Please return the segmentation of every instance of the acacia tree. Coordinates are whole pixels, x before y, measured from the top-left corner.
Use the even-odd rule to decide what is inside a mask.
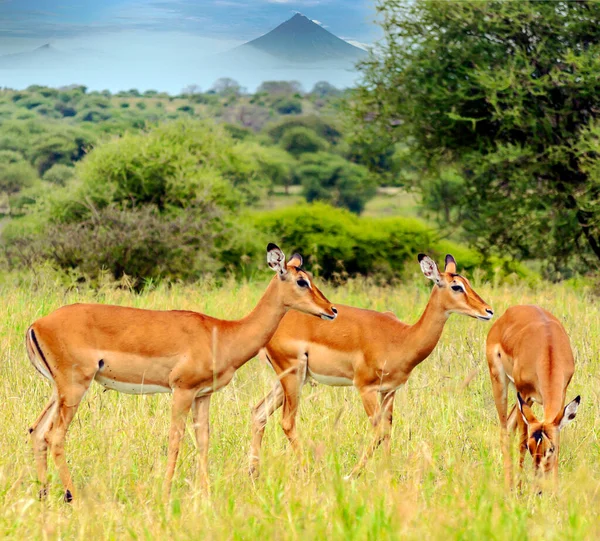
[[[417,176],[417,188],[425,189],[427,175],[434,176],[452,163],[465,182],[456,184],[461,196],[453,199],[461,208],[462,225],[470,241],[482,251],[500,251],[524,258],[543,258],[557,271],[588,255],[600,258],[600,130],[598,117],[600,110],[600,4],[592,1],[558,2],[480,0],[463,2],[380,0],[378,4],[384,35],[379,50],[361,65],[362,81],[351,102],[355,125],[361,125],[360,139],[374,147],[401,140],[425,163],[424,175]]]

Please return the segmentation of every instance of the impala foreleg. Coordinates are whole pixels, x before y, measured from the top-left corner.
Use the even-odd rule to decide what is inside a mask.
[[[296,417],[299,405],[301,387],[303,383],[299,374],[291,373],[280,380],[283,389],[284,399],[281,426],[299,460],[302,460],[302,448],[298,439],[296,428]]]
[[[192,414],[193,418],[195,435],[198,449],[198,464],[196,481],[198,488],[204,492],[207,496],[210,496],[210,487],[208,471],[208,457],[210,429],[209,422],[210,395],[195,398],[192,405]]]
[[[278,380],[271,390],[257,405],[254,409],[252,415],[252,440],[249,461],[250,463],[249,472],[251,476],[257,477],[259,467],[261,446],[265,428],[269,418],[284,402],[284,392],[282,386]]]
[[[186,417],[191,407],[195,397],[195,392],[192,390],[184,390],[176,387],[173,394],[171,424],[169,434],[169,442],[166,474],[163,487],[163,495],[166,501],[170,497],[172,481],[176,465],[181,443],[185,428]]]
[[[365,410],[374,428],[375,433],[373,438],[369,444],[365,449],[359,461],[347,477],[347,479],[359,476],[369,460],[379,445],[384,441],[390,437],[390,432],[391,428],[394,392],[382,394],[381,405],[378,400],[377,393],[377,389],[364,389],[359,391],[362,399]]]

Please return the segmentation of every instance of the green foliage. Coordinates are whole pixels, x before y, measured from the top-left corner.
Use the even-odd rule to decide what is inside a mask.
[[[284,97],[275,101],[273,104],[274,107],[277,112],[283,115],[299,114],[302,113],[302,103],[300,100],[291,98]]]
[[[308,202],[317,200],[328,202],[337,207],[344,207],[358,214],[362,212],[367,201],[376,194],[376,184],[374,178],[365,167],[347,161],[336,155],[321,152],[314,154],[306,154],[302,156],[300,163],[294,170],[294,174],[297,180],[303,187],[303,192]]]
[[[338,121],[334,118],[330,118],[313,115],[306,115],[292,118],[286,118],[267,127],[266,132],[275,142],[279,142],[283,137],[287,131],[297,127],[303,127],[311,130],[332,144],[335,144],[340,141],[342,134]]]
[[[49,182],[56,185],[63,186],[70,180],[72,179],[75,173],[75,169],[70,166],[58,163],[54,165],[44,173],[43,177],[42,177],[44,181]]]
[[[314,153],[327,149],[327,142],[310,129],[299,126],[293,127],[285,131],[281,138],[280,143],[281,147],[291,154],[297,157],[305,153]]]
[[[355,123],[365,124],[364,139],[372,142],[404,139],[416,154],[421,152],[433,176],[450,163],[456,163],[464,180],[463,225],[469,240],[480,249],[508,252],[524,258],[545,258],[550,275],[565,274],[581,253],[600,257],[600,207],[589,203],[599,198],[585,161],[577,145],[600,109],[600,26],[600,4],[593,2],[504,2],[493,0],[457,3],[422,1],[403,3],[396,0],[381,0],[379,6],[385,34],[380,55],[373,54],[362,66],[364,81],[354,98]]]
[[[0,192],[11,194],[18,192],[23,189],[32,186],[38,178],[35,170],[28,162],[24,160],[20,154],[10,151],[0,151]]]
[[[334,208],[328,205],[319,203],[310,205],[302,205],[264,213],[258,213],[252,216],[253,224],[268,237],[281,239],[283,245],[301,253],[310,261],[310,268],[324,278],[330,279],[357,275],[375,275],[389,279],[404,275],[406,264],[416,264],[416,255],[425,251],[437,260],[442,260],[447,252],[453,253],[458,261],[460,268],[470,272],[480,269],[486,271],[490,277],[496,270],[506,274],[516,272],[523,276],[531,275],[523,267],[501,260],[487,260],[477,252],[451,242],[437,240],[434,232],[419,220],[402,218],[360,218],[346,210]]]

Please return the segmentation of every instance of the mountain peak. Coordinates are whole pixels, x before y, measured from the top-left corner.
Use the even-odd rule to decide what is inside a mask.
[[[50,43],[47,43],[37,48],[36,50],[48,50],[52,49],[52,47]]]
[[[296,14],[266,34],[241,46],[243,48],[251,48],[256,49],[285,61],[296,63],[321,63],[329,60],[354,62],[365,56],[364,50],[358,48],[339,38],[301,13]]]

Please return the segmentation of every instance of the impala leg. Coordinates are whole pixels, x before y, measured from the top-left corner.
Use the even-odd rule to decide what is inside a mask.
[[[380,393],[381,423],[380,427],[382,438],[381,442],[383,442],[385,453],[389,455],[390,451],[391,433],[393,417],[393,409],[394,405],[395,391],[384,393]]]
[[[47,436],[52,424],[52,420],[55,414],[55,410],[53,407],[56,403],[57,398],[55,389],[54,388],[52,396],[38,417],[29,430],[31,436],[34,458],[36,465],[37,476],[41,486],[39,493],[40,500],[47,495],[47,457],[48,443]]]
[[[49,410],[55,412],[54,416],[47,422],[53,423],[47,436],[54,462],[58,470],[61,481],[65,489],[64,501],[68,503],[72,501],[74,492],[72,478],[68,468],[64,448],[64,444],[69,426],[76,413],[77,409],[91,382],[91,379],[83,383],[70,384],[67,391],[62,391],[60,384],[57,390],[58,394],[55,408]]]
[[[296,425],[296,417],[299,405],[300,396],[300,392],[302,385],[301,376],[295,373],[291,373],[280,379],[284,396],[282,418],[281,425],[284,432],[297,456],[300,461],[302,460],[302,448],[297,436]]]
[[[163,486],[163,496],[167,502],[170,496],[172,481],[176,465],[181,443],[185,428],[186,417],[191,407],[195,396],[193,391],[176,388],[173,393],[171,425],[169,435],[169,442],[166,474]]]
[[[359,389],[364,408],[375,430],[375,435],[371,442],[365,449],[361,458],[347,478],[357,477],[362,471],[366,464],[373,454],[375,450],[383,440],[382,425],[381,421],[382,417],[381,412],[381,407],[378,401],[377,396],[378,391],[371,389]],[[391,415],[390,420],[391,423]]]
[[[508,491],[512,488],[512,463],[510,453],[507,420],[507,395],[508,387],[507,378],[501,363],[501,360],[496,351],[492,350],[487,352],[487,357],[492,386],[492,390],[497,411],[500,423],[501,432],[500,436],[504,467],[505,486]]]
[[[252,415],[252,440],[249,460],[250,464],[249,472],[252,477],[257,477],[259,468],[261,444],[268,419],[284,402],[284,391],[282,386],[278,380],[271,390],[257,405],[254,409]]]
[[[196,484],[207,496],[210,496],[210,487],[208,471],[208,461],[209,439],[210,430],[209,423],[209,411],[211,394],[206,396],[196,397],[192,404],[192,413],[196,440],[198,448],[198,464]]]

